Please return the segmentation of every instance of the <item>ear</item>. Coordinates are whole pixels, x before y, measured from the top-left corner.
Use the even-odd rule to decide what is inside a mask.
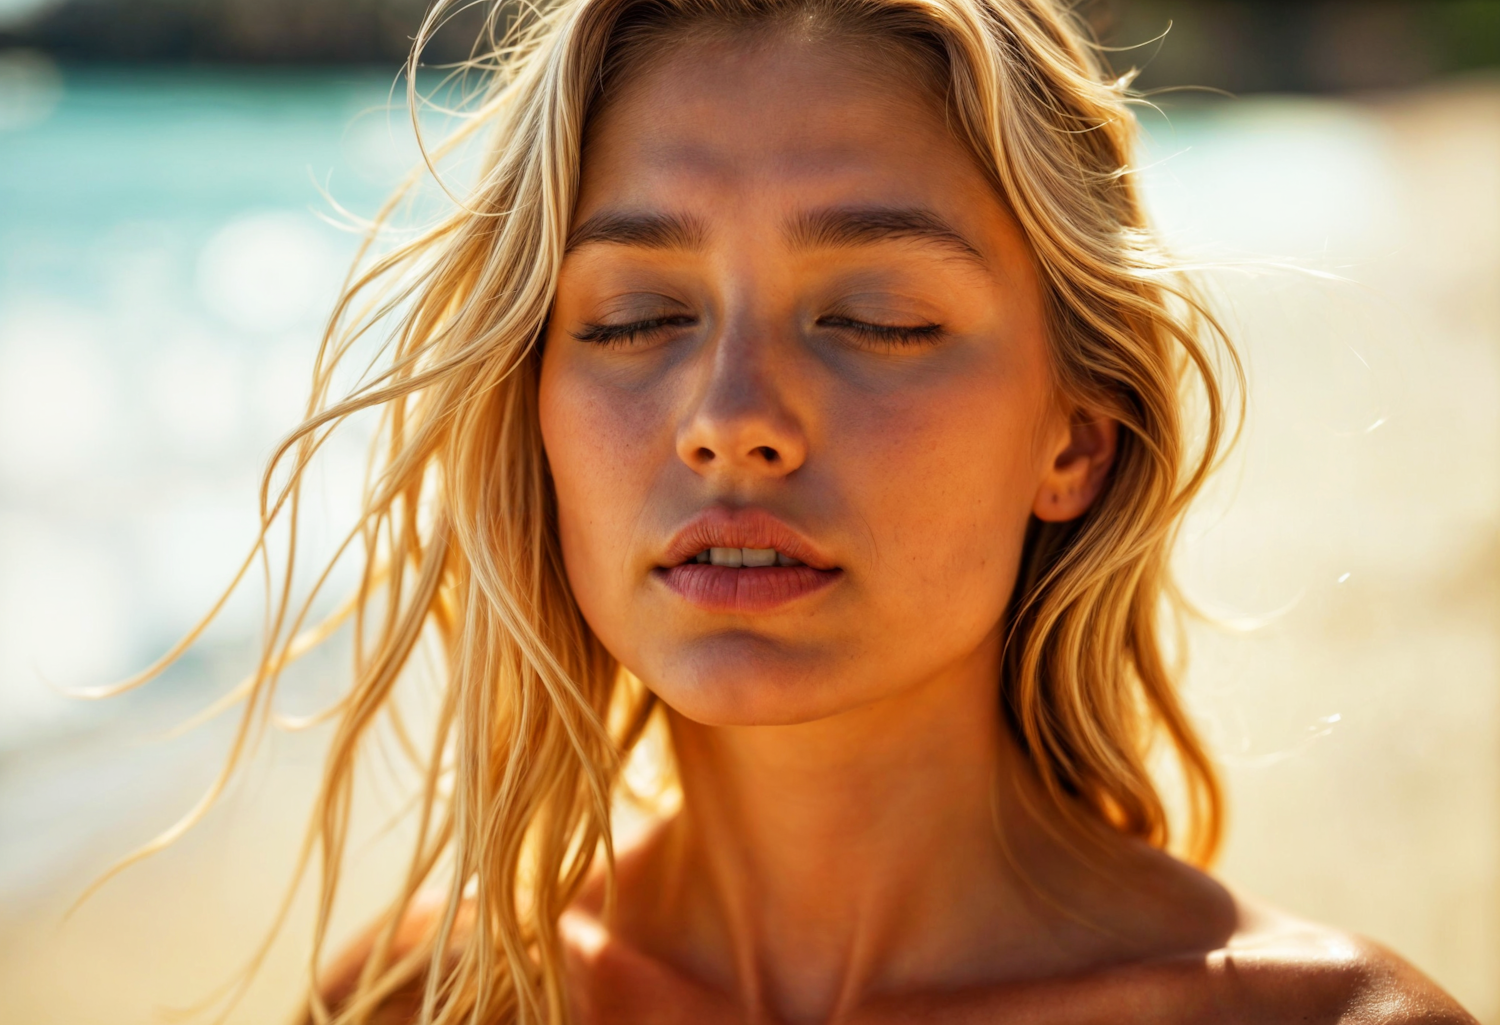
[[[1054,448],[1051,461],[1045,468],[1033,505],[1033,514],[1042,521],[1065,522],[1083,515],[1102,492],[1117,451],[1118,422],[1110,418],[1078,409],[1071,415],[1066,432]]]

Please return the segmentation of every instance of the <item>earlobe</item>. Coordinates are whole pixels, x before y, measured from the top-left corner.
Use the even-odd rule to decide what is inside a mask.
[[[1110,418],[1080,411],[1071,420],[1066,439],[1044,472],[1033,505],[1033,514],[1039,519],[1052,522],[1065,522],[1083,515],[1103,491],[1116,454],[1118,441],[1118,422]]]

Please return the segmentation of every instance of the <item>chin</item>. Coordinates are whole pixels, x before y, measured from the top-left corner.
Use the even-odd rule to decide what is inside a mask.
[[[798,647],[746,632],[728,631],[674,646],[672,652],[645,660],[653,664],[632,670],[674,713],[705,726],[752,726],[791,725],[823,719],[864,703],[841,678],[848,667],[824,652]]]

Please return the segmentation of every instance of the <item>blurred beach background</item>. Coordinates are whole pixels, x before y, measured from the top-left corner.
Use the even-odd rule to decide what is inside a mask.
[[[262,620],[258,594],[248,588],[186,659],[146,688],[107,702],[74,701],[59,691],[123,678],[160,655],[209,607],[255,537],[258,476],[275,441],[297,421],[319,332],[359,239],[348,223],[369,215],[418,158],[397,70],[424,5],[406,0],[0,0],[0,994],[6,1025],[123,1025],[174,1020],[233,980],[272,921],[295,859],[326,735],[273,733],[221,805],[175,846],[115,878],[69,917],[65,912],[100,871],[177,820],[211,783],[229,743],[233,716],[173,732],[247,671]],[[1155,93],[1141,174],[1155,215],[1182,252],[1203,260],[1248,362],[1251,400],[1244,444],[1188,526],[1179,561],[1188,592],[1219,624],[1193,626],[1189,697],[1225,768],[1232,811],[1222,875],[1249,894],[1388,943],[1450,989],[1488,1025],[1500,1025],[1500,71],[1500,0],[1256,3],[1249,0],[1099,0],[1084,7],[1119,68],[1145,66],[1139,85]],[[301,996],[311,909],[305,893],[230,1022],[284,1022]],[[373,914],[397,867],[404,833],[379,831],[378,801],[367,816],[340,930]],[[349,518],[364,459],[358,431],[328,452],[309,522],[313,551]],[[297,668],[287,700],[300,712],[338,690],[342,666],[334,650]],[[472,19],[441,36],[434,62],[466,54]]]

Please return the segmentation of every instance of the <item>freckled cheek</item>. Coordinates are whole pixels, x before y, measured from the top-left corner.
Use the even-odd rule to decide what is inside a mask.
[[[903,601],[929,609],[952,605],[971,610],[1005,601],[1037,482],[1030,451],[1032,430],[1024,397],[1008,402],[1007,389],[992,386],[944,389],[884,411],[866,430],[873,443],[866,447],[863,470],[869,501],[866,517],[874,530],[883,571],[901,580]]]
[[[577,590],[627,586],[628,561],[639,545],[636,533],[660,467],[664,414],[654,399],[622,391],[561,367],[543,374],[540,398],[541,427],[558,500],[560,532],[569,573]]]

